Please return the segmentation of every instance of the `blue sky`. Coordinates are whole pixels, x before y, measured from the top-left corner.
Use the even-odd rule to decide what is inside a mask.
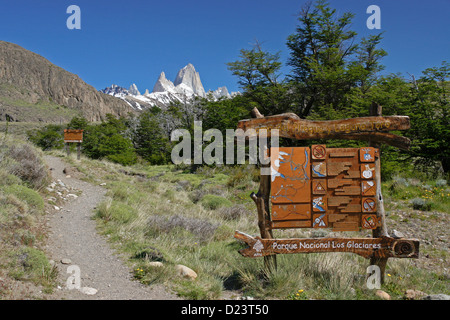
[[[202,82],[206,90],[226,85],[230,91],[239,90],[236,79],[226,67],[226,63],[237,59],[241,48],[249,49],[256,40],[263,44],[264,49],[273,53],[280,51],[283,63],[289,55],[286,45],[286,38],[295,31],[297,20],[296,15],[306,0],[230,0],[225,1],[205,0],[174,0],[170,1],[138,0],[119,1],[115,0],[0,0],[0,40],[12,42],[43,56],[55,64],[78,75],[86,82],[99,90],[114,83],[128,88],[134,82],[142,93],[147,89],[151,91],[161,71],[165,72],[168,79],[173,81],[178,70],[191,62],[200,74]],[[349,11],[355,14],[352,27],[360,37],[384,31],[384,38],[380,46],[390,54],[381,61],[386,67],[385,73],[414,74],[417,78],[425,68],[439,66],[443,60],[450,61],[450,0],[330,0],[330,5],[341,13]],[[66,27],[67,7],[74,4],[81,8],[81,30],[70,30]],[[378,5],[381,10],[381,30],[369,30],[366,26],[367,15],[366,10],[369,5]],[[282,71],[290,72],[286,66]]]

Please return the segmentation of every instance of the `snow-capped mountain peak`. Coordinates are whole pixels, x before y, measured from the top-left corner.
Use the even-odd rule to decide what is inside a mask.
[[[115,84],[100,91],[107,94],[115,96],[124,100],[130,105],[139,110],[156,105],[163,108],[174,102],[183,102],[196,96],[204,98],[211,97],[211,95],[207,95],[201,82],[199,73],[194,69],[196,68],[190,63],[179,70],[174,82],[167,79],[164,71],[160,73],[151,93],[147,88],[142,96],[135,84],[132,84],[128,90]],[[223,86],[214,91],[210,91],[213,99],[226,98],[231,98],[234,94],[230,95],[226,87]]]
[[[204,88],[201,82],[199,73],[195,69],[193,65],[189,63],[189,64],[180,70],[179,71],[173,84],[176,86],[183,84],[189,88],[191,88],[194,93],[195,94],[202,97],[206,96]]]
[[[141,95],[136,85],[136,84],[133,83],[128,90],[128,92],[132,95]]]
[[[175,87],[175,86],[172,81],[171,81],[167,79],[164,72],[161,72],[161,73],[158,79],[153,88],[153,91],[151,92],[169,92],[174,93],[176,92]]]

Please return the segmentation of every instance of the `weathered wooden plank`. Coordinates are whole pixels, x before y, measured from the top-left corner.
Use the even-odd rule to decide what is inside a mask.
[[[418,258],[419,254],[419,241],[414,239],[396,239],[388,237],[372,238],[308,238],[278,239],[262,239],[259,237],[254,237],[236,230],[234,237],[246,243],[248,247],[239,251],[242,256],[254,258],[277,254],[312,253],[335,252],[351,252],[367,258],[395,257],[396,258]]]
[[[327,175],[331,177],[335,177],[339,175],[344,174],[353,166],[352,162],[345,161],[347,162],[328,162],[327,165]],[[359,175],[359,170],[358,173]]]
[[[292,131],[295,135],[300,136],[304,139],[311,138],[309,139],[328,138],[327,134],[345,134],[367,132],[387,131],[408,130],[410,127],[409,117],[405,116],[365,117],[354,118],[335,120],[309,120],[301,119],[296,115],[292,113],[282,114],[253,119],[246,119],[238,122],[238,128],[244,130],[253,129],[257,130],[264,129],[270,130],[277,129],[281,132],[286,131]]]
[[[311,218],[311,207],[310,203],[305,203],[301,204],[297,203],[298,204],[272,204],[272,221],[289,220],[302,220]]]
[[[260,130],[265,130],[269,137],[273,129],[278,130],[279,136],[289,138],[301,140],[312,139],[344,139],[374,141],[389,144],[404,149],[409,149],[410,142],[407,138],[388,133],[386,131],[406,130],[410,128],[410,124],[409,117],[405,116],[367,117],[348,119],[321,121],[305,120],[292,113],[277,115],[253,119],[240,120],[237,128],[246,131],[250,129],[254,129],[256,134],[265,134]]]
[[[361,206],[361,204],[357,203],[351,203],[345,206],[339,207],[338,208],[339,212],[342,213],[359,213],[362,211]]]
[[[271,221],[270,224],[272,229],[281,229],[300,228],[311,228],[312,226],[312,221],[310,220],[285,220],[281,221]]]
[[[327,184],[329,189],[334,189],[348,185],[352,185],[354,182],[354,181],[346,179],[339,179],[335,178],[333,179],[329,179],[327,180]],[[359,178],[359,173],[358,176]]]
[[[356,179],[360,177],[360,170],[348,170],[347,172],[346,170],[346,175],[342,177],[345,179]]]
[[[346,222],[337,222],[333,223],[332,230],[337,232],[338,231],[359,231],[359,223],[357,222],[348,222],[344,221]]]
[[[338,151],[340,152],[330,152],[329,155],[330,158],[352,158],[356,156],[356,153],[354,151],[352,152]]]
[[[335,194],[336,195],[340,196],[343,195],[361,195],[361,187],[359,186],[345,186],[341,188],[337,188],[334,190]]]
[[[348,204],[352,201],[352,198],[348,196],[334,196],[328,198],[328,207],[336,207]]]
[[[350,214],[336,213],[334,214],[328,214],[328,221],[331,222],[358,222],[360,219],[360,215],[358,214]]]

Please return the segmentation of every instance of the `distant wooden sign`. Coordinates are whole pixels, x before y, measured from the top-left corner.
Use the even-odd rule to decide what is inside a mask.
[[[66,149],[68,157],[70,153],[69,143],[77,143],[77,159],[80,160],[81,154],[81,144],[83,140],[83,131],[85,130],[79,129],[65,129],[64,132],[64,142],[66,145]]]
[[[306,147],[295,147],[271,148],[271,191],[272,215],[271,228],[331,228],[335,231],[357,231],[361,228],[368,229],[374,229],[380,224],[376,214],[377,210],[375,197],[376,191],[376,185],[375,176],[379,174],[375,169],[374,163],[379,154],[378,149],[369,147],[359,148],[328,148],[324,145],[314,145],[310,148]]]
[[[419,240],[397,239],[388,237],[372,238],[314,238],[270,239],[263,239],[259,237],[254,237],[236,230],[234,237],[245,242],[249,246],[239,251],[242,256],[254,258],[279,254],[311,253],[330,252],[349,252],[357,254],[365,258],[418,258],[419,252]]]
[[[364,117],[348,119],[322,121],[300,119],[298,116],[292,113],[283,114],[259,118],[242,120],[238,122],[238,129],[242,129],[247,134],[251,129],[255,129],[255,135],[260,135],[263,129],[269,137],[273,129],[277,129],[280,137],[290,138],[299,140],[314,139],[339,139],[362,140],[388,144],[403,149],[409,149],[410,145],[410,141],[408,138],[389,133],[389,131],[406,130],[410,128],[410,121],[408,116],[390,116]],[[315,157],[320,156],[320,149],[318,149],[314,155]]]
[[[83,130],[65,129],[64,132],[64,142],[67,143],[81,143],[83,140]]]

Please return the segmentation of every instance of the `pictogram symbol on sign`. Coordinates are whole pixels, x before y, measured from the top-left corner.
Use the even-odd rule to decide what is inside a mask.
[[[313,181],[313,194],[326,194],[326,187],[325,189],[326,182],[324,181]]]
[[[374,177],[374,173],[375,169],[374,165],[370,164],[363,164],[365,165],[361,165],[361,178],[369,179]]]
[[[322,215],[314,215],[313,223],[313,227],[316,228],[323,228],[327,227],[326,219],[326,215],[324,214],[320,214]]]
[[[361,183],[361,187],[362,195],[367,196],[373,196],[376,194],[376,190],[375,183],[373,180],[369,180],[367,181],[362,181]]]
[[[362,206],[363,212],[375,212],[376,210],[376,204],[375,199],[371,198],[364,198]]]
[[[321,159],[325,159],[326,155],[326,150],[325,146],[321,145],[316,145],[312,146],[312,158],[317,160]]]
[[[312,203],[313,211],[316,212],[325,212],[327,204],[326,206],[325,198],[323,197],[317,197],[312,199]]]
[[[374,214],[368,214],[366,215],[362,215],[362,224],[361,224],[364,229],[375,229],[378,225],[378,217]]]

